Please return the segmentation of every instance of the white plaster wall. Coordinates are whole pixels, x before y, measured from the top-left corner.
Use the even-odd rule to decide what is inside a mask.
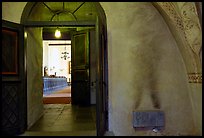
[[[190,84],[189,85],[190,89],[191,88],[190,94],[188,95],[190,95],[190,99],[193,107],[193,112],[196,125],[195,126],[195,130],[197,134],[202,135],[202,83],[192,83]]]
[[[20,23],[22,13],[24,8],[27,3],[28,2],[2,2],[2,19],[13,22],[18,23]]]
[[[71,74],[69,74],[69,63],[71,60],[71,46],[67,46],[67,45],[63,46],[55,46],[49,47],[49,44],[66,44],[64,43],[69,44],[71,45],[71,41],[51,40],[44,40],[43,43],[43,69],[46,65],[48,68],[48,75],[55,75],[55,71],[57,76],[65,76],[67,78],[67,82],[69,82],[69,78],[71,81]],[[66,46],[66,52],[70,53],[68,55],[69,58],[65,60],[60,57],[64,56],[60,53],[65,52],[65,46]],[[55,69],[53,71],[53,67],[54,65]]]
[[[45,41],[43,41],[43,67],[42,65],[43,73],[43,77],[45,75],[44,72],[45,65],[47,68],[49,64],[48,52],[48,49],[49,43]],[[48,71],[49,71],[49,70],[48,69]]]
[[[176,43],[162,17],[152,5],[151,3],[134,3],[128,2],[108,3],[102,2],[101,4],[105,11],[107,19],[108,34],[108,38],[109,88],[109,129],[116,135],[185,135],[192,134],[194,127],[193,122],[192,111],[188,91],[189,91],[185,68],[182,58],[178,49]],[[135,131],[132,126],[132,112],[135,110],[157,110],[159,109],[165,112],[166,123],[165,130],[162,132],[157,134],[150,131]],[[158,98],[152,98],[150,93],[152,93]],[[155,107],[153,106],[155,102]]]
[[[28,116],[27,121],[28,128],[30,128],[43,114],[44,109],[43,108],[43,99],[42,101],[43,95],[43,89],[42,70],[43,48],[42,39],[42,28],[26,28],[27,36],[27,43],[26,47],[27,51],[27,62],[26,60],[27,66],[27,118]]]

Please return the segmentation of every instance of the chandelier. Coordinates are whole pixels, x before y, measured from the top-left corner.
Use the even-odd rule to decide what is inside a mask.
[[[65,47],[65,52],[62,52],[62,56],[63,55],[61,58],[65,60],[66,60],[71,57],[67,56],[70,54],[67,52],[66,51],[66,45]]]

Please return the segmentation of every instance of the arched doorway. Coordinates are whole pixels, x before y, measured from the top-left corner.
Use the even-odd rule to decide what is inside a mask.
[[[71,2],[73,3],[65,2],[28,2],[24,9],[21,20],[21,24],[25,29],[24,45],[25,51],[25,76],[27,76],[24,89],[23,96],[27,95],[27,100],[21,101],[20,105],[23,105],[21,109],[20,109],[15,112],[22,112],[26,116],[18,119],[27,122],[27,124],[22,124],[18,127],[21,128],[13,133],[16,134],[23,133],[27,128],[29,117],[30,119],[30,114],[37,114],[32,116],[33,120],[31,121],[37,120],[41,111],[40,100],[36,105],[36,102],[32,102],[35,98],[36,95],[36,99],[41,98],[39,92],[42,92],[42,86],[41,73],[42,69],[41,65],[42,59],[42,53],[40,41],[42,37],[42,27],[58,27],[62,26],[65,27],[72,26],[76,27],[93,26],[95,27],[95,37],[93,41],[95,41],[95,45],[94,50],[96,62],[94,70],[95,70],[95,80],[89,81],[88,85],[90,86],[91,82],[96,88],[96,104],[97,120],[96,124],[97,128],[97,135],[103,135],[103,134],[107,127],[107,89],[108,91],[107,84],[108,79],[107,76],[107,61],[106,30],[106,21],[104,13],[99,3],[79,2]],[[31,35],[34,39],[31,40],[27,39],[27,35]],[[27,44],[28,40],[31,44],[32,48]],[[61,14],[59,21],[57,15]],[[30,29],[30,32],[25,32]],[[85,15],[81,14],[85,12]],[[87,17],[90,16],[90,18]],[[30,51],[30,53],[27,52]]]

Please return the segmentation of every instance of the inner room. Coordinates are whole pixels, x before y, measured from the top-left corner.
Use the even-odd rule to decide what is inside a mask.
[[[46,104],[70,104],[71,102],[71,38],[69,34],[69,28],[49,27],[44,27],[43,30],[43,83],[43,103]],[[60,36],[56,36],[56,30],[60,31]]]

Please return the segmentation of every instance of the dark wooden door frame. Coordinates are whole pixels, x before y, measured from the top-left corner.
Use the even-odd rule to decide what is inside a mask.
[[[73,31],[71,34],[71,77],[72,81],[71,86],[72,104],[74,105],[85,106],[90,106],[91,103],[90,100],[90,61],[89,57],[90,53],[90,47],[89,30],[82,30],[80,31]],[[80,59],[78,58],[76,57],[80,57]],[[76,74],[81,74],[79,75]]]

